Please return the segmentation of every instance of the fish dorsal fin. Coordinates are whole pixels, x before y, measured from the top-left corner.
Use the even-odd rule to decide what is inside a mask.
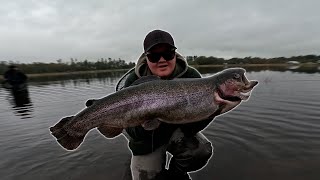
[[[136,85],[148,82],[159,80],[161,80],[160,77],[159,77],[155,75],[151,75],[147,76],[144,76],[138,79],[131,84],[132,85]]]

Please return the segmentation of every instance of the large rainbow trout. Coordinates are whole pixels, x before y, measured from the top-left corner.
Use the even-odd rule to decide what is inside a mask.
[[[150,130],[157,128],[160,122],[175,124],[181,124],[195,122],[203,120],[217,112],[219,115],[229,111],[241,103],[242,100],[247,100],[253,87],[259,82],[255,81],[250,81],[246,78],[244,69],[240,68],[231,68],[222,71],[210,77],[200,78],[179,78],[171,80],[162,80],[155,76],[147,76],[139,79],[131,86],[114,93],[110,94],[99,100],[89,107],[84,109],[73,117],[63,119],[54,126],[50,128],[51,133],[57,140],[61,146],[68,150],[75,150],[83,141],[85,136],[91,129],[96,128],[107,138],[111,138],[120,134],[124,128],[142,125],[145,129]]]

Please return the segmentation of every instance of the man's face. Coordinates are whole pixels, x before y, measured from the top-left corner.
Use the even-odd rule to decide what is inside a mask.
[[[176,58],[175,51],[168,45],[164,44],[160,44],[155,46],[147,53],[147,63],[153,75],[156,75],[160,77],[166,77],[170,76],[173,72],[176,64]]]

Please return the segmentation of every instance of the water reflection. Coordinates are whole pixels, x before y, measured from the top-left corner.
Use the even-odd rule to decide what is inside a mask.
[[[300,65],[289,65],[287,68],[291,70],[299,69],[300,67]]]
[[[18,89],[12,90],[14,89],[9,89],[11,96],[11,98],[9,98],[10,104],[11,104],[15,114],[23,119],[30,118],[32,117],[33,107],[32,103],[30,99],[29,93],[27,85],[26,84],[23,88],[16,90]]]
[[[319,179],[320,155],[320,126],[319,122],[320,104],[319,84],[320,69],[316,68],[317,73],[313,73],[315,67],[302,67],[292,70],[282,67],[278,68],[254,67],[244,67],[248,73],[248,77],[261,81],[249,101],[245,102],[235,110],[218,118],[208,126],[204,132],[206,136],[214,145],[214,155],[205,168],[200,171],[190,174],[194,180],[226,179],[255,179],[259,180],[270,179]],[[115,73],[100,73],[72,75],[76,78],[61,77],[57,79],[48,76],[49,81],[44,81],[45,78],[29,81],[28,93],[15,96],[9,91],[4,92],[0,88],[0,97],[4,100],[0,105],[0,153],[0,169],[1,179],[7,180],[18,179],[39,179],[48,180],[53,178],[58,179],[123,179],[131,154],[127,147],[127,140],[123,137],[107,140],[94,130],[88,134],[86,141],[77,151],[68,152],[59,147],[47,129],[54,124],[62,117],[76,113],[84,107],[84,103],[88,99],[101,97],[113,92],[115,84],[124,73]],[[223,67],[216,68],[199,68],[202,74],[211,75],[223,69]],[[28,116],[21,115],[27,109]],[[22,118],[34,116],[26,121]]]

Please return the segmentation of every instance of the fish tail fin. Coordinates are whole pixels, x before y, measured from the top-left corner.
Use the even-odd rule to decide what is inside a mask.
[[[64,148],[68,150],[73,150],[79,147],[79,146],[83,141],[85,136],[83,136],[69,135],[68,133],[63,127],[72,117],[73,116],[64,118],[55,125],[56,126],[50,127],[51,134],[52,134],[57,140],[60,145]]]
[[[60,129],[53,132],[52,131],[52,135],[56,138],[58,143],[64,148],[68,150],[74,150],[78,148],[83,141],[84,140],[84,136],[73,136],[69,135],[67,131],[62,128]]]
[[[74,116],[67,116],[69,117],[65,117],[60,120],[57,124],[52,127],[50,127],[50,131],[52,132],[62,128],[65,124],[71,120]]]

